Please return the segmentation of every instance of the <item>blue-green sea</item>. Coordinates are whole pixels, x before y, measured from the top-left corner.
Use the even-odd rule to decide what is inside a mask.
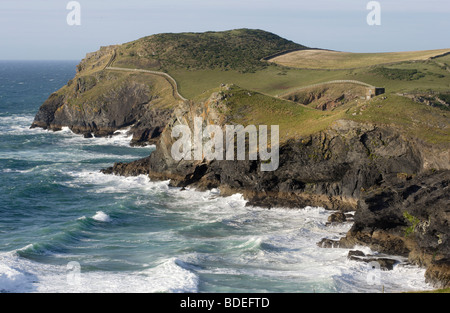
[[[168,187],[168,181],[156,182],[142,176],[128,178],[101,174],[100,170],[117,162],[132,161],[149,155],[155,147],[129,147],[130,138],[124,129],[111,138],[86,139],[66,129],[56,132],[29,128],[39,107],[51,93],[57,90],[75,75],[76,61],[0,61],[0,292],[231,292],[236,293],[271,292],[381,292],[383,287],[385,292],[431,289],[424,280],[424,270],[404,263],[397,265],[392,272],[375,272],[365,264],[347,260],[348,249],[321,249],[315,244],[325,237],[338,240],[351,227],[351,223],[326,227],[327,217],[332,213],[321,208],[267,209],[246,206],[246,201],[238,194],[228,197],[221,197],[218,190],[203,192]],[[366,248],[361,247],[363,251],[377,253]]]

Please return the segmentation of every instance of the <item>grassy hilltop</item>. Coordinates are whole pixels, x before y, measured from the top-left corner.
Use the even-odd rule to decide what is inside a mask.
[[[262,30],[239,29],[222,32],[165,34],[153,35],[120,45],[107,47],[88,55],[78,67],[77,76],[57,93],[66,95],[66,105],[71,105],[81,110],[108,110],[101,104],[112,88],[117,88],[124,80],[131,87],[133,81],[144,85],[157,96],[150,97],[164,107],[177,103],[170,91],[172,87],[162,77],[148,73],[113,72],[105,66],[166,72],[176,80],[179,93],[185,98],[196,101],[206,100],[216,90],[225,93],[236,123],[280,124],[281,141],[310,134],[327,128],[334,120],[343,119],[393,125],[409,135],[434,144],[448,144],[450,140],[449,124],[450,80],[450,49],[397,53],[357,54],[311,49]],[[386,89],[386,93],[369,100],[363,99],[365,89],[345,84],[330,84],[308,89],[298,89],[306,86],[335,80],[354,80]],[[233,88],[227,91],[219,87],[231,83]],[[97,108],[90,108],[94,103]]]

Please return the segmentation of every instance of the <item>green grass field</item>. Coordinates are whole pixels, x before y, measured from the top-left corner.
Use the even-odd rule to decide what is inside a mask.
[[[225,71],[220,69],[191,71],[183,69],[172,70],[168,73],[177,80],[181,94],[189,99],[205,91],[217,87],[221,84],[233,83],[245,88],[274,96],[287,93],[304,86],[335,80],[358,80],[379,87],[385,87],[387,93],[398,93],[433,90],[441,92],[450,91],[450,73],[438,63],[450,64],[449,56],[433,60],[409,62],[404,62],[387,66],[363,68],[351,70],[310,70],[289,68],[273,65],[253,73],[242,73],[232,70]],[[421,75],[415,75],[412,80],[404,79],[392,79],[374,70],[378,68],[391,69],[391,72],[407,70],[415,70]]]

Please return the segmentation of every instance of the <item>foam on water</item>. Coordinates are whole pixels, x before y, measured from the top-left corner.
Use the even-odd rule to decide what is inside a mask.
[[[167,292],[173,293],[180,292],[198,292],[198,277],[186,268],[182,261],[175,259],[169,259],[162,261],[160,265],[146,270],[131,272],[115,272],[85,271],[81,263],[79,272],[75,272],[66,265],[52,265],[39,263],[19,257],[16,253],[0,253],[0,292],[11,292],[15,293],[30,292],[46,293],[65,292],[70,293],[74,292],[79,293],[144,293]],[[75,280],[73,274],[77,275]]]
[[[97,221],[104,222],[110,222],[111,220],[110,216],[105,213],[102,211],[98,211],[92,218]]]
[[[74,186],[89,185],[93,185],[97,187],[90,190],[91,192],[104,194],[105,193],[122,193],[128,191],[139,191],[146,192],[144,191],[163,192],[169,190],[169,181],[161,181],[153,182],[145,175],[141,175],[133,177],[128,177],[112,175],[107,175],[100,172],[84,171],[79,172],[69,172],[68,174],[74,177],[74,181],[70,184]]]
[[[31,125],[34,119],[34,115],[20,114],[14,114],[16,115],[4,116],[0,116],[0,135],[18,135],[49,134],[62,137],[66,146],[78,145],[91,146],[107,146],[130,147],[130,143],[133,137],[130,133],[130,127],[118,130],[111,136],[86,138],[82,135],[73,133],[68,127],[64,127],[59,131],[45,130],[41,128],[30,128]],[[156,146],[152,145],[151,146],[147,146],[144,148],[153,148]],[[134,147],[137,149],[142,149],[142,147]]]
[[[60,133],[65,137],[65,143],[68,145],[79,144],[95,146],[119,146],[130,147],[130,143],[132,139],[132,134],[129,134],[130,128],[118,130],[111,136],[103,137],[93,137],[87,139],[80,135],[75,134],[67,127],[63,127]],[[153,146],[149,146],[145,148],[155,147]],[[137,149],[142,147],[136,147]]]
[[[339,239],[350,229],[351,223],[325,226],[331,212],[321,208],[288,209],[280,208],[268,209],[246,206],[247,202],[240,193],[222,198],[219,189],[202,192],[191,189],[170,188],[168,181],[152,181],[146,176],[124,177],[99,173],[99,164],[85,165],[92,160],[117,157],[109,147],[128,147],[131,137],[125,128],[112,137],[86,139],[65,128],[58,133],[39,129],[29,129],[34,117],[30,115],[18,115],[0,117],[0,135],[32,137],[42,137],[36,146],[41,150],[1,151],[0,157],[33,161],[51,161],[51,164],[33,164],[33,168],[2,168],[3,175],[47,175],[54,181],[54,173],[64,173],[63,179],[56,182],[57,187],[63,186],[105,200],[114,199],[109,203],[91,202],[86,206],[75,207],[78,211],[53,234],[29,242],[38,242],[7,253],[0,253],[0,292],[134,292],[267,291],[366,292],[380,292],[383,285],[386,292],[431,289],[425,282],[423,269],[405,264],[396,265],[393,271],[379,273],[379,282],[375,285],[368,284],[369,269],[366,264],[347,260],[348,249],[322,249],[315,244],[323,238]],[[68,270],[65,261],[69,259],[77,260],[77,249],[89,249],[89,241],[95,242],[95,249],[101,256],[101,262],[110,263],[117,257],[105,247],[117,248],[119,254],[148,249],[148,255],[143,262],[119,259],[121,270],[92,269],[81,262],[80,283],[73,285],[67,282]],[[149,213],[158,225],[156,230],[145,224],[141,230],[132,227]],[[52,138],[52,152],[38,147]],[[53,262],[35,261],[35,256],[48,256]],[[377,253],[366,247],[356,247],[366,253]],[[136,159],[137,157],[128,153],[121,159]],[[140,208],[135,211],[129,210],[130,206]],[[128,223],[121,224],[125,215]],[[96,146],[106,147],[97,151]],[[58,204],[60,211],[64,204]]]
[[[331,212],[321,208],[308,207],[298,210],[278,208],[269,210],[255,207],[246,207],[246,202],[239,193],[225,198],[218,195],[218,190],[203,192],[190,189],[181,191],[177,188],[168,188],[168,182],[152,182],[146,176],[130,177],[105,176],[100,173],[85,173],[75,174],[80,181],[106,186],[94,192],[114,192],[127,190],[138,193],[145,192],[150,195],[156,193],[165,193],[174,197],[167,203],[163,213],[173,212],[181,215],[183,219],[190,221],[190,225],[182,230],[180,240],[185,240],[192,236],[196,238],[196,242],[214,243],[223,247],[227,255],[215,254],[206,256],[196,253],[177,257],[186,262],[199,265],[198,273],[204,275],[215,274],[225,274],[280,278],[317,285],[315,290],[345,292],[374,292],[381,291],[381,286],[371,286],[367,284],[368,269],[365,264],[347,260],[348,249],[321,249],[315,244],[323,238],[339,239],[350,229],[351,223],[326,226],[327,220]],[[385,291],[426,290],[431,288],[424,281],[424,270],[417,267],[400,264],[393,271],[380,273]],[[219,227],[229,227],[233,230],[241,231],[249,235],[234,235],[229,232],[224,238],[216,231],[217,238],[211,238],[206,235],[211,229]],[[367,253],[377,253],[366,247],[355,247]],[[140,200],[141,204],[146,201]]]
[[[177,231],[169,230],[150,234],[156,240],[180,241],[185,245],[202,244],[216,247],[216,251],[209,253],[200,252],[194,248],[187,253],[180,253],[140,271],[124,272],[100,271],[82,272],[80,286],[68,286],[66,280],[67,270],[64,266],[44,265],[16,256],[2,256],[0,278],[0,288],[5,291],[72,292],[196,292],[203,277],[215,277],[230,276],[240,277],[238,285],[247,279],[249,286],[255,286],[255,291],[270,291],[270,287],[257,286],[259,280],[284,282],[288,291],[345,292],[380,292],[383,285],[386,292],[431,289],[424,281],[424,270],[410,265],[397,265],[393,271],[382,272],[380,278],[381,285],[367,285],[368,271],[367,264],[347,260],[348,249],[321,249],[316,244],[323,237],[338,239],[343,236],[351,226],[350,222],[326,227],[327,218],[332,213],[322,208],[308,207],[300,210],[276,208],[270,210],[256,207],[246,207],[246,202],[239,193],[225,198],[218,195],[218,190],[203,192],[169,187],[167,182],[152,182],[146,176],[124,177],[85,171],[71,173],[75,184],[97,185],[91,192],[112,193],[120,192],[149,195],[147,201],[155,201],[152,195],[165,194],[172,196],[160,214],[177,214],[179,219],[187,221],[189,225]],[[102,211],[98,211],[91,218],[102,222],[111,221],[111,217]],[[365,247],[356,247],[366,253],[376,253]],[[81,221],[87,220],[82,216]]]

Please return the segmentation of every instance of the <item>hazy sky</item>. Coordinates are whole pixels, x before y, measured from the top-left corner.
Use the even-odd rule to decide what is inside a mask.
[[[0,59],[82,59],[87,52],[95,51],[101,46],[128,42],[154,33],[220,30],[227,30],[237,28],[255,28],[270,31],[288,39],[307,46],[354,52],[380,52],[450,48],[450,0],[380,0],[381,10],[381,26],[368,26],[366,19],[370,11],[366,8],[368,0],[315,0],[311,1],[293,0],[113,0],[78,0],[81,6],[81,26],[68,26],[66,19],[70,11],[65,8],[70,0],[0,0]]]

